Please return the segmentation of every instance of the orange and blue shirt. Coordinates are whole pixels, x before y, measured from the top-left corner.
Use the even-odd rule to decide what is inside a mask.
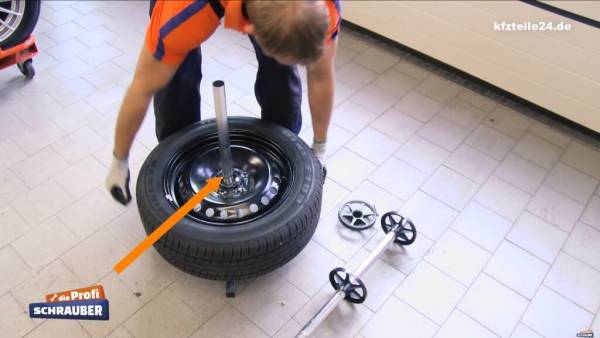
[[[244,26],[250,23],[243,12],[242,0],[184,0],[182,1],[156,1],[146,33],[146,48],[156,59],[166,64],[177,65],[181,63],[189,52],[199,46],[211,36],[224,18],[224,28],[233,29],[243,33]],[[327,44],[335,39],[339,31],[341,19],[339,0],[326,0],[330,22],[327,37]]]

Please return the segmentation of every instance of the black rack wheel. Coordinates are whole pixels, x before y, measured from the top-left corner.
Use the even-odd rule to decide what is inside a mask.
[[[33,64],[32,59],[28,59],[22,63],[18,63],[17,65],[22,74],[26,77],[26,78],[31,79],[35,76],[35,70]]]
[[[343,268],[339,267],[330,271],[329,278],[331,284],[333,288],[337,291],[342,290],[345,294],[345,299],[352,303],[358,304],[362,303],[366,300],[367,294],[367,289],[362,280],[350,272],[347,271]]]
[[[415,241],[417,234],[416,228],[410,219],[403,216],[396,212],[391,211],[387,213],[382,216],[381,221],[382,228],[385,233],[392,231],[396,231],[396,237],[394,242],[401,245],[410,245]]]

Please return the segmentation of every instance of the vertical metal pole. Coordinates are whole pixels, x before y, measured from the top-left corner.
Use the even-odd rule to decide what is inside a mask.
[[[220,150],[220,155],[221,167],[223,174],[223,185],[229,187],[233,185],[233,179],[232,162],[230,146],[229,132],[227,118],[226,97],[225,95],[224,82],[220,80],[213,82],[213,88],[218,135]]]

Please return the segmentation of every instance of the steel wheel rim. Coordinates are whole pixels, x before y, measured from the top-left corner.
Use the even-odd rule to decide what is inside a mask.
[[[246,180],[246,191],[230,195],[224,192],[222,185],[218,192],[213,192],[190,212],[186,217],[207,224],[217,226],[228,226],[245,224],[267,214],[277,207],[285,197],[292,183],[292,168],[288,159],[284,156],[284,152],[274,143],[256,136],[247,131],[230,130],[231,145],[234,168],[241,181]],[[166,198],[174,208],[178,208],[205,184],[205,180],[211,177],[219,175],[218,154],[218,141],[216,131],[195,142],[191,142],[177,150],[168,165],[163,178],[163,182]],[[239,175],[240,171],[246,174],[245,178]]]
[[[26,0],[16,0],[6,1],[0,0],[0,43],[1,43],[8,39],[14,32],[20,24],[23,18],[25,12]]]

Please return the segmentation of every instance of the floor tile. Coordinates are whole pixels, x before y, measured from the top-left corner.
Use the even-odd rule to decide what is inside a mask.
[[[416,79],[421,81],[427,78],[431,73],[425,69],[412,62],[407,60],[405,62],[404,60],[394,65],[394,69],[398,70]]]
[[[323,186],[323,192],[321,204],[321,216],[328,214],[331,210],[343,201],[348,195],[350,191],[330,179],[326,179],[325,183]]]
[[[399,142],[404,142],[407,140],[421,128],[422,123],[394,109],[390,109],[385,113],[374,121],[372,122],[370,126],[383,133],[395,139]]]
[[[461,88],[460,86],[453,82],[436,75],[432,75],[425,80],[415,89],[423,94],[432,98],[442,103],[446,103],[455,97],[459,92]]]
[[[581,221],[591,226],[600,231],[600,197],[596,196],[592,196],[592,197],[582,216],[581,217]]]
[[[148,250],[142,255],[138,259],[118,276],[123,280],[134,293],[139,294],[139,298],[145,303],[152,299],[163,290],[181,277],[183,273],[168,263],[154,250]],[[127,253],[123,253],[118,257],[108,261],[105,265],[112,266],[122,258]]]
[[[600,151],[589,146],[576,142],[571,142],[561,158],[561,161],[597,179],[600,179]]]
[[[378,115],[382,113],[392,106],[398,99],[398,97],[384,90],[372,85],[367,85],[362,89],[358,91],[349,98],[349,101],[353,102],[367,109],[371,112]]]
[[[34,155],[13,166],[12,170],[17,176],[31,188],[35,188],[44,183],[50,178],[58,173],[63,171],[67,168],[68,164],[58,153],[48,146]],[[40,165],[42,163],[45,165]]]
[[[333,124],[330,124],[328,132],[328,139],[327,144],[326,155],[329,159],[335,153],[339,150],[352,138],[353,134]],[[300,136],[306,143],[310,145],[314,139],[313,130],[307,128],[302,132],[301,132]]]
[[[107,174],[107,169],[95,158],[90,156],[83,159],[77,163],[59,172],[54,176],[54,180],[74,199],[79,199],[97,187],[104,184],[103,182]]]
[[[583,329],[588,328],[592,321],[592,315],[549,289],[542,286],[528,308],[523,317],[523,323],[538,332],[549,338],[560,338],[572,336]]]
[[[582,223],[578,223],[571,233],[563,249],[567,253],[573,257],[576,258],[594,268],[600,271],[600,232]]]
[[[508,240],[547,262],[552,263],[556,257],[567,237],[567,233],[557,228],[537,217],[525,211],[514,225],[507,237]]]
[[[492,176],[481,188],[473,199],[502,216],[512,221],[516,220],[529,201],[531,197],[530,195],[518,189],[503,181]]]
[[[461,174],[480,184],[484,183],[498,165],[498,161],[471,147],[466,145],[461,145],[458,149],[451,154],[444,164],[448,167]]]
[[[51,122],[40,124],[34,127],[31,127],[15,136],[13,139],[20,149],[29,155],[34,155],[44,148],[62,137],[64,133],[61,129]]]
[[[15,175],[12,171],[8,170],[0,170],[0,204],[5,208],[4,206],[9,206],[16,196],[26,193],[29,189],[25,183]]]
[[[365,324],[372,318],[373,314],[371,310],[365,306],[357,306],[345,301],[340,303],[317,329],[313,336],[321,338],[349,338],[354,337]],[[294,316],[294,321],[300,324],[297,326],[304,326],[334,294],[333,290],[330,285],[326,285]],[[298,331],[295,331],[294,336]]]
[[[61,257],[66,264],[84,284],[91,285],[97,282],[110,272],[115,264],[127,254],[127,249],[120,245],[106,230],[102,228],[80,243]],[[139,264],[139,258],[136,264]]]
[[[359,89],[371,82],[371,81],[377,77],[377,73],[370,70],[354,62],[350,62],[336,70],[336,79],[356,89]]]
[[[535,122],[529,127],[528,132],[545,140],[553,144],[562,148],[566,148],[571,141],[571,137],[570,137],[563,133],[542,123],[538,122]]]
[[[380,215],[391,210],[398,210],[403,203],[400,199],[369,181],[364,181],[361,185],[347,196],[346,200],[363,200],[375,206],[376,211]]]
[[[34,330],[30,332],[27,336],[29,338],[59,337],[68,338],[78,338],[88,336],[84,330],[81,326],[78,321],[70,320],[47,320],[41,324]]]
[[[518,142],[513,149],[513,152],[521,157],[531,161],[548,170],[552,168],[555,163],[560,157],[563,151],[563,149],[552,144],[536,136],[526,133]]]
[[[448,157],[450,153],[444,149],[436,145],[417,135],[413,135],[395,154],[395,156],[423,172],[430,174],[434,172],[444,161]]]
[[[4,113],[0,117],[0,140],[4,140],[15,135],[16,135],[25,130],[26,126],[21,120],[14,115],[6,112],[2,112]]]
[[[454,151],[463,141],[468,135],[468,130],[462,127],[440,117],[435,117],[419,131],[419,135],[440,146],[449,151]]]
[[[511,333],[518,323],[521,316],[525,311],[529,302],[525,299],[485,274],[481,274],[463,298],[458,306],[459,309],[472,318],[502,337],[509,337]]]
[[[295,337],[299,333],[302,328],[302,326],[294,320],[292,319],[285,324],[283,328],[278,331],[273,337],[276,338],[291,338]],[[338,49],[339,51],[339,47],[338,45]]]
[[[487,117],[484,123],[509,136],[513,138],[518,139],[524,134],[532,122],[529,118],[503,105],[498,105]]]
[[[0,275],[5,276],[10,276],[10,278],[4,278],[0,279],[0,294],[4,294],[12,289],[24,280],[32,276],[34,272],[22,259],[10,245],[0,249]]]
[[[355,136],[346,146],[346,147],[370,161],[378,165],[382,163],[387,159],[399,148],[401,144],[390,137],[383,134],[372,128],[368,127]]]
[[[471,201],[457,217],[451,225],[452,229],[491,252],[495,251],[512,226],[511,222],[475,201]]]
[[[592,313],[595,313],[600,307],[600,272],[597,271],[573,258],[568,255],[561,253],[557,258],[543,283],[545,285],[577,304],[581,306]]]
[[[110,303],[110,319],[108,322],[94,321],[80,321],[83,328],[93,337],[105,337],[111,331],[116,328],[139,309],[144,305],[119,278],[116,273],[110,273],[98,283],[103,286],[105,294]],[[165,309],[161,309],[157,312],[168,310],[168,301]],[[150,326],[155,325],[160,323],[148,323]],[[162,312],[163,316],[169,316],[169,314]]]
[[[402,98],[394,107],[397,110],[408,116],[412,117],[424,123],[429,121],[442,108],[442,104],[426,96],[414,91],[412,91]]]
[[[240,338],[247,337],[266,338],[268,336],[254,324],[245,317],[231,305],[226,305],[204,325],[192,334],[191,337],[200,338],[206,337],[223,338]]]
[[[399,61],[399,58],[391,53],[381,48],[370,48],[356,57],[353,61],[369,69],[378,73],[381,73],[392,66]]]
[[[425,180],[427,176],[415,168],[407,164],[396,158],[391,157],[378,167],[373,174],[369,176],[369,180],[377,185],[393,194],[399,198],[405,200],[409,198]]]
[[[516,328],[511,336],[511,338],[543,338],[542,336],[526,326],[521,323],[516,327]]]
[[[167,289],[150,302],[126,321],[125,326],[134,336],[145,337],[178,336],[188,336],[198,328],[200,324],[197,317],[194,312],[175,296],[171,291]]]
[[[344,261],[349,261],[358,251],[378,230],[373,228],[360,232],[354,231],[345,227],[339,222],[337,210],[333,210],[320,221],[318,225],[313,239],[324,248],[331,252]]]
[[[77,163],[104,145],[106,141],[91,129],[84,127],[64,137],[53,144],[53,148],[68,161],[73,164]]]
[[[393,267],[405,274],[410,274],[434,244],[432,240],[421,234],[414,243],[408,246],[392,245],[380,255],[380,259],[391,265]],[[385,235],[382,231],[377,231],[365,245],[365,250],[372,251],[382,241]]]
[[[483,326],[467,316],[462,312],[458,310],[455,310],[441,328],[435,336],[437,338],[471,337],[486,338],[493,338],[497,336]]]
[[[304,249],[292,260],[278,270],[281,276],[308,296],[312,298],[327,281],[326,277],[332,269],[343,265],[341,260],[314,241],[310,241]]]
[[[440,325],[445,322],[448,317],[467,289],[458,282],[427,263],[423,262],[416,267],[416,268],[404,281],[397,289],[394,294],[401,299],[425,315],[436,323]],[[378,312],[384,312],[385,308]]]
[[[82,283],[66,266],[59,258],[41,270],[24,281],[11,291],[15,298],[21,306],[23,310],[28,311],[28,304],[34,302],[41,302],[45,301],[45,295],[56,292],[66,290],[70,290],[82,287]]]
[[[495,108],[497,104],[494,100],[466,88],[464,88],[457,97],[464,101],[465,101],[476,107],[485,111],[491,111]]]
[[[400,284],[405,279],[405,275],[381,259],[376,259],[372,266],[360,277],[363,282],[367,286],[368,296],[363,304],[374,312],[377,312]],[[362,249],[359,253],[353,257],[351,261],[345,267],[347,271],[357,271],[358,268],[364,261],[370,252]],[[328,274],[321,274],[322,277]]]
[[[375,165],[356,154],[346,149],[341,149],[328,159],[327,165],[328,169],[328,177],[350,190],[354,189],[374,171]]]
[[[1,164],[0,162],[0,170],[3,170],[9,168],[25,159],[26,159],[27,155],[11,140],[8,140],[0,142],[0,152],[5,155]]]
[[[525,191],[532,194],[535,193],[547,174],[547,170],[527,160],[513,154],[509,154],[500,164],[494,174],[497,177],[516,186]]]
[[[397,338],[422,337],[432,337],[438,329],[438,326],[424,316],[413,309],[395,297],[391,297],[382,308],[364,327],[361,331],[362,335],[366,338],[377,338],[392,337]]]
[[[34,329],[35,325],[33,321],[28,316],[26,312],[21,309],[19,305],[9,292],[0,297],[0,305],[3,314],[0,318],[0,335],[4,337],[14,337],[25,336],[26,333]]]
[[[466,129],[471,130],[478,126],[487,115],[486,112],[476,107],[461,99],[456,98],[447,103],[439,112],[438,115],[461,126]]]
[[[56,217],[52,216],[34,229],[11,244],[14,249],[33,270],[38,271],[45,266],[68,250],[79,242],[78,238],[60,221]],[[56,240],[48,240],[53,238]]]
[[[411,220],[417,228],[417,233],[423,233],[428,237],[435,240],[439,238],[456,216],[458,213],[451,208],[427,194],[418,191],[401,207],[401,214]]]
[[[476,129],[475,129],[465,141],[465,143],[501,161],[510,151],[516,142],[514,139],[499,132],[485,125],[481,125]]]
[[[257,325],[269,335],[273,335],[301,308],[308,301],[308,297],[291,284],[281,277],[280,273],[271,273],[251,281],[247,287],[232,300],[233,305],[243,314]]]
[[[359,53],[341,44],[338,44],[336,52],[335,60],[335,64],[336,68],[338,68],[346,64],[354,59]]]
[[[71,198],[58,184],[51,180],[49,180],[44,183],[39,185],[33,189],[25,192],[13,200],[12,205],[28,224],[33,226],[40,223],[49,217],[55,214],[71,202]]]
[[[109,338],[134,338],[134,336],[123,326],[121,326],[111,332],[110,334],[105,337]]]
[[[586,175],[579,171],[561,163],[557,163],[548,176],[545,184],[557,191],[562,193],[580,203],[586,204],[591,196],[592,196],[598,183],[598,180]]]
[[[332,122],[350,132],[357,133],[368,125],[372,121],[377,118],[376,114],[361,106],[353,102],[345,101],[345,102],[336,107],[332,115]]]
[[[462,210],[467,203],[479,188],[477,184],[463,176],[443,166],[441,166],[425,183],[422,187],[422,190],[427,193],[450,206],[456,210]]]
[[[495,252],[484,270],[485,272],[498,281],[509,287],[528,299],[532,299],[547,273],[550,267],[548,264],[539,259],[515,245],[507,241],[503,241],[499,248]]]
[[[575,201],[543,185],[532,199],[526,209],[537,216],[567,232],[570,232],[580,216],[583,210],[583,206]]]
[[[21,236],[31,229],[31,228],[16,211],[12,207],[8,206],[2,206],[0,209],[0,233],[2,233],[2,237],[0,237],[0,248],[11,243],[17,238]]]
[[[389,92],[398,97],[402,97],[416,86],[417,86],[419,82],[411,77],[406,75],[403,73],[393,69],[390,69],[385,72],[377,77],[373,82],[374,85]]]
[[[205,323],[214,315],[224,307],[229,302],[225,296],[224,281],[217,281],[200,278],[186,274],[172,284],[169,288],[173,293],[177,297],[195,311],[198,319],[198,323]]]
[[[427,261],[441,270],[467,286],[471,285],[477,276],[481,271],[491,256],[488,252],[452,230],[447,230],[432,248],[425,257]]]

